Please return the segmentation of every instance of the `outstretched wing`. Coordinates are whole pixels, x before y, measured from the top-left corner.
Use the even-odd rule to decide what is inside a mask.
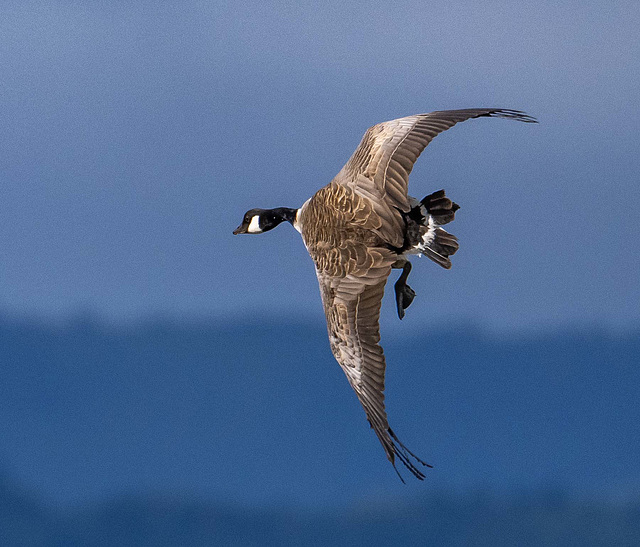
[[[416,464],[427,465],[409,451],[397,438],[389,426],[384,403],[385,358],[380,344],[379,323],[380,308],[385,284],[395,258],[387,249],[370,249],[370,255],[374,257],[374,265],[364,273],[350,273],[342,277],[335,277],[316,269],[326,318],[330,343],[333,354],[345,373],[366,412],[367,418],[384,448],[387,457],[394,466],[396,457],[420,480],[425,477]]]
[[[398,235],[401,231],[402,218],[398,210],[408,212],[410,208],[407,192],[409,175],[418,157],[435,136],[458,123],[469,119],[483,117],[498,117],[533,123],[537,121],[523,112],[513,110],[484,108],[441,111],[415,115],[384,122],[373,126],[367,130],[361,142],[349,160],[334,179],[336,183],[350,187],[357,193],[370,199],[376,206],[376,212],[387,222],[389,229],[384,234],[390,244],[400,247],[402,243]]]

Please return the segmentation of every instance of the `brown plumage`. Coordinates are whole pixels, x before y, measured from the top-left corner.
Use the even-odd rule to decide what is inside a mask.
[[[420,114],[378,124],[367,130],[360,144],[338,175],[299,209],[249,210],[235,233],[260,233],[271,229],[284,220],[291,222],[300,232],[315,266],[325,313],[331,350],[364,408],[368,419],[394,468],[397,457],[415,477],[422,480],[424,475],[417,465],[427,465],[408,450],[397,438],[389,426],[384,401],[385,358],[380,344],[379,323],[380,308],[385,285],[392,268],[403,268],[403,273],[395,287],[400,319],[416,294],[405,283],[411,266],[406,255],[423,253],[444,268],[451,267],[450,257],[458,248],[457,239],[440,227],[453,220],[458,207],[440,190],[419,201],[407,194],[409,175],[418,156],[437,134],[464,120],[481,117],[501,117],[526,122],[536,121],[520,111],[497,109],[466,109]]]

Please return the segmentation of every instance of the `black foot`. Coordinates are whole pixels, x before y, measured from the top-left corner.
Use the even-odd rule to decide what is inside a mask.
[[[397,310],[399,318],[402,320],[405,314],[404,310],[409,307],[413,300],[416,294],[412,288],[406,284],[400,286],[396,283],[395,287],[396,293]]]
[[[409,273],[411,270],[411,264],[407,261],[403,267],[403,271],[394,286],[396,297],[397,310],[399,318],[402,320],[405,314],[404,311],[412,302],[416,294],[414,290],[406,283]]]

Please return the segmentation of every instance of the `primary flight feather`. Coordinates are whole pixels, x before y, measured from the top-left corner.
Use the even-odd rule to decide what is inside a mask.
[[[301,234],[305,245],[314,263],[326,319],[331,350],[364,408],[368,420],[395,469],[396,458],[418,479],[425,479],[419,466],[429,466],[401,443],[389,426],[384,401],[385,358],[380,344],[379,323],[380,307],[386,281],[393,267],[403,270],[394,286],[398,314],[401,320],[416,294],[406,283],[411,267],[408,257],[413,254],[423,254],[444,268],[451,268],[450,258],[458,249],[457,239],[440,227],[452,221],[459,207],[440,190],[427,196],[420,201],[408,195],[408,177],[419,155],[434,137],[459,122],[479,117],[497,117],[532,123],[537,120],[520,111],[488,108],[439,111],[406,117],[377,124],[367,130],[360,144],[342,169],[330,183],[319,190],[299,208],[251,209],[244,216],[242,223],[233,233],[263,233],[288,220]]]

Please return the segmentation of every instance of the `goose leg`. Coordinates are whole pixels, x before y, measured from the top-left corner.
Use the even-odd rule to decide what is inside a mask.
[[[396,298],[398,316],[402,320],[405,314],[404,311],[412,302],[416,293],[406,282],[412,267],[410,262],[407,260],[402,267],[403,271],[394,286]]]

